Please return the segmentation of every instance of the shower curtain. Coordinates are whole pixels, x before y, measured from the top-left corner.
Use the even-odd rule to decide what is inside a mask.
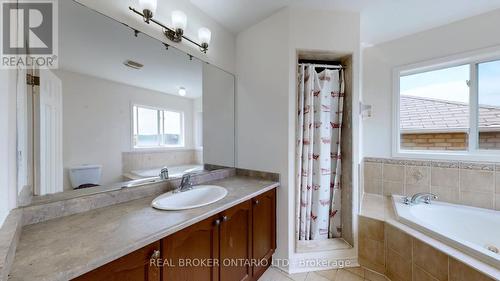
[[[343,70],[332,70],[326,69],[320,73],[316,72],[314,65],[300,65],[299,70],[299,82],[296,162],[297,168],[296,180],[297,186],[297,219],[298,231],[297,235],[299,240],[318,240],[341,237],[341,215],[340,214],[341,198],[340,186],[341,170],[341,132],[343,109],[344,87],[344,75]]]

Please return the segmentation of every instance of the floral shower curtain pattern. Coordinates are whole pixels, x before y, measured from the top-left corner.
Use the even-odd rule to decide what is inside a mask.
[[[297,220],[299,240],[317,240],[341,237],[341,218],[340,214],[341,200],[340,184],[341,172],[341,131],[343,110],[344,84],[343,70],[325,70],[318,74],[313,65],[300,65],[299,70],[299,93],[298,97],[297,150],[296,160],[297,166],[298,216]]]

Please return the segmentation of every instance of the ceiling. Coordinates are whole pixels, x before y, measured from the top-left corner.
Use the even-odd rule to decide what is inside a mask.
[[[235,34],[240,32],[274,13],[280,9],[289,6],[295,6],[319,9],[359,12],[361,17],[361,41],[366,45],[377,44],[429,29],[452,22],[500,8],[500,1],[495,0],[372,0],[249,0],[189,0],[195,5]]]
[[[59,35],[59,65],[60,69],[92,76],[167,94],[178,95],[178,89],[183,86],[187,91],[186,98],[196,98],[202,96],[202,62],[195,59],[190,60],[188,56],[182,52],[173,48],[166,49],[161,42],[141,34],[136,39],[132,30],[109,18],[95,12],[72,1],[59,1]],[[124,61],[132,60],[144,65],[143,69],[137,70],[124,66]]]

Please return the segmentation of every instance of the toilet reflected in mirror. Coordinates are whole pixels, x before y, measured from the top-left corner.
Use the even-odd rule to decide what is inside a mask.
[[[81,166],[77,166],[69,168],[69,176],[72,189],[80,189],[99,186],[101,184],[102,166],[100,165],[83,165]]]

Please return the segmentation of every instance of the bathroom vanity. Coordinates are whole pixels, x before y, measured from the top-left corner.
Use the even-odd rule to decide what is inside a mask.
[[[277,181],[240,175],[236,174],[222,179],[212,181],[209,183],[223,187],[228,191],[227,196],[218,202],[202,207],[179,211],[162,211],[151,208],[151,202],[157,195],[46,221],[24,227],[17,249],[9,280],[13,281],[28,280],[181,280],[257,280],[270,265],[272,255],[276,247],[276,190],[279,185]],[[190,267],[188,261],[194,263]]]
[[[103,266],[75,279],[79,281],[88,280],[146,280],[150,281],[161,280],[257,280],[271,263],[271,257],[275,249],[276,232],[275,228],[276,212],[275,206],[276,190],[271,190],[219,213],[206,219]],[[251,264],[252,259],[256,264]]]

